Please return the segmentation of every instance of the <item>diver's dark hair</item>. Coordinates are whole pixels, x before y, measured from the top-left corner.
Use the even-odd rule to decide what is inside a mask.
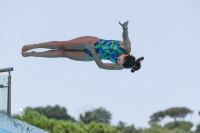
[[[135,62],[135,57],[131,55],[129,55],[125,57],[124,60],[123,67],[126,68],[132,68],[131,71],[132,73],[140,69],[141,67],[141,61],[145,58],[143,57],[138,58]]]

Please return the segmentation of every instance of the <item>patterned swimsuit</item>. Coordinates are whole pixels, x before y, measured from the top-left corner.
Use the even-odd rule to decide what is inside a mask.
[[[121,48],[120,43],[119,45],[119,41],[113,40],[108,40],[100,39],[94,44],[94,48],[96,52],[100,59],[109,60],[114,63],[117,63],[118,57],[120,54],[124,53],[128,53],[128,52]],[[89,55],[92,56],[91,52],[87,49],[83,50]]]

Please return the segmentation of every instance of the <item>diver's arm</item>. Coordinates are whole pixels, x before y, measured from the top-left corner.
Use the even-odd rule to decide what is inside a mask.
[[[128,40],[129,39],[128,34],[128,26],[125,30],[124,28],[122,34],[123,39],[124,39]]]
[[[91,49],[91,52],[96,64],[97,64],[97,65],[100,69],[103,65],[103,63],[98,56],[95,50],[96,49]]]
[[[127,29],[123,29],[122,36],[124,44],[125,47],[129,49],[131,47],[131,43],[128,35],[128,27]]]
[[[97,64],[98,67],[102,69],[113,70],[122,70],[123,69],[120,65],[111,63],[103,63],[98,56],[95,50],[93,49],[92,48],[91,52],[96,64]]]
[[[123,30],[122,35],[123,40],[125,48],[130,50],[131,48],[131,43],[129,38],[128,29],[128,23],[129,21],[125,22],[123,24],[119,22],[119,23],[122,27]]]

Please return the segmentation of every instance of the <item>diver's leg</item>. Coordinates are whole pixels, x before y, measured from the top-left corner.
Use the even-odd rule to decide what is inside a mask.
[[[26,51],[37,48],[46,48],[51,49],[68,50],[84,50],[85,48],[85,43],[88,42],[94,42],[94,43],[99,40],[97,37],[89,36],[82,36],[84,37],[80,37],[67,41],[53,41],[47,42],[36,44],[26,45],[22,47],[22,51]]]
[[[30,52],[22,51],[22,56],[25,57],[31,57],[29,56],[38,57],[43,57],[54,58],[61,57],[64,51],[62,50],[51,50],[47,51],[41,52],[36,52],[34,51]]]
[[[82,36],[84,37],[80,37],[67,41],[63,41],[61,42],[61,46],[63,49],[70,50],[84,50],[85,48],[85,43],[87,42],[91,42],[96,43],[99,39],[99,38],[91,36]]]
[[[27,57],[33,56],[34,57],[39,57],[54,58],[63,57],[78,61],[92,61],[94,60],[93,57],[92,57],[86,53],[84,52],[86,51],[76,50],[48,50],[50,51],[40,52],[33,52],[35,51],[30,52],[22,51],[22,56]]]
[[[58,41],[49,41],[51,42],[46,42],[35,44],[25,45],[22,47],[22,51],[26,51],[37,48],[41,48],[56,49],[60,49],[60,44],[62,44]]]

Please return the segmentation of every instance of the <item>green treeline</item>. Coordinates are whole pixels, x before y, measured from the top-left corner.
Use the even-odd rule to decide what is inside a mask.
[[[172,108],[162,111],[157,112],[151,115],[149,120],[150,128],[141,128],[137,129],[132,125],[126,125],[123,121],[119,121],[117,125],[111,125],[110,123],[112,116],[112,114],[104,108],[99,108],[89,111],[84,112],[84,113],[79,115],[79,120],[77,120],[68,114],[66,108],[57,105],[52,107],[50,106],[33,108],[27,107],[23,115],[14,115],[15,118],[19,119],[28,123],[32,125],[53,133],[200,133],[200,124],[196,126],[194,132],[191,131],[191,129],[194,125],[190,122],[186,121],[180,121],[177,119],[183,118],[192,113],[193,113],[190,109],[186,108]],[[172,121],[162,126],[159,123],[167,116],[173,119]],[[200,116],[200,112],[199,113]]]

